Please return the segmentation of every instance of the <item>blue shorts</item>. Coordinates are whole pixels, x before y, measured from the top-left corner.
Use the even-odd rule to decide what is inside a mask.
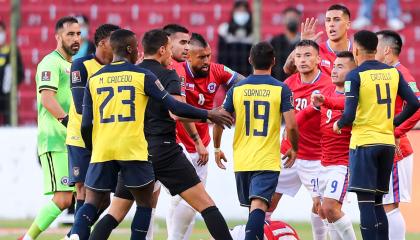
[[[124,186],[128,188],[141,188],[153,182],[155,178],[151,162],[147,161],[123,161],[114,160],[110,161],[97,163],[90,163],[88,169],[86,177],[85,186],[90,189],[96,191],[102,191],[107,192],[114,191],[118,180],[119,171],[124,182]]]
[[[237,192],[240,204],[245,207],[250,207],[252,199],[258,198],[264,200],[269,205],[270,205],[272,197],[275,191],[278,182],[279,172],[277,171],[246,171],[242,172],[235,172],[236,184],[237,188]]]
[[[69,166],[69,185],[74,187],[75,183],[84,183],[85,181],[87,171],[91,157],[91,153],[88,149],[76,146],[67,145],[68,152]]]
[[[394,159],[395,147],[391,145],[370,145],[368,146],[360,146],[355,149],[350,149],[349,168],[349,175],[350,177],[348,191],[357,192],[369,192],[377,194],[384,194],[389,192],[389,181]]]

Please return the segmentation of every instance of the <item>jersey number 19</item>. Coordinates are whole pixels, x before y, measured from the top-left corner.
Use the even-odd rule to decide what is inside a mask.
[[[267,101],[244,101],[245,109],[245,113],[246,117],[245,121],[246,129],[246,136],[250,136],[250,125],[254,125],[255,121],[258,120],[263,120],[263,127],[262,131],[258,131],[257,129],[253,129],[253,136],[267,136],[270,107],[270,103]],[[252,108],[251,103],[253,107],[254,112],[252,120],[250,115],[251,106]],[[260,112],[260,106],[264,109]]]

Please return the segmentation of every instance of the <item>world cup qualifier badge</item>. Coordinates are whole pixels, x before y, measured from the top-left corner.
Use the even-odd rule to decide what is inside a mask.
[[[76,83],[81,82],[81,78],[80,71],[75,71],[71,72],[71,79],[72,83]]]
[[[207,88],[209,92],[210,93],[214,93],[216,90],[216,83],[212,82],[208,84]]]
[[[51,72],[49,71],[43,71],[41,74],[41,81],[50,81],[51,79]]]

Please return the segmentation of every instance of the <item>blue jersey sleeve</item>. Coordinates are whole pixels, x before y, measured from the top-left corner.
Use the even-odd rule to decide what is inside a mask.
[[[281,98],[281,102],[280,111],[282,112],[286,112],[292,110],[294,110],[293,101],[293,96],[291,90],[284,84],[282,87]]]
[[[82,60],[76,60],[72,63],[71,68],[71,86],[72,96],[76,111],[78,114],[82,114],[82,109],[84,90],[85,87],[87,82],[87,71],[85,65],[84,65]]]
[[[399,73],[400,77],[398,87],[398,94],[401,98],[405,100],[406,104],[402,112],[396,116],[395,115],[394,122],[394,126],[398,126],[413,115],[417,110],[420,106],[420,104],[416,96],[411,89],[408,84],[404,79],[401,73]]]
[[[233,88],[230,88],[226,95],[223,105],[223,108],[227,111],[231,113],[232,113],[236,110],[234,110],[233,97],[233,92],[235,87],[231,87]]]
[[[82,116],[81,133],[83,139],[85,143],[86,148],[91,150],[92,148],[92,133],[93,125],[92,123],[93,119],[92,98],[89,87],[89,82],[88,82],[85,89],[84,93],[83,102],[83,112]]]
[[[344,112],[341,118],[339,119],[337,124],[339,128],[341,128],[345,126],[348,126],[352,124],[355,118],[359,98],[360,82],[360,76],[358,72],[357,71],[353,71],[349,73],[348,73],[346,77],[345,86],[345,94],[346,96]]]

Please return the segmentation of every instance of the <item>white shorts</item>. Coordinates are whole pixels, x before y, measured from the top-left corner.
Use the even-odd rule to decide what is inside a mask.
[[[321,172],[319,182],[319,194],[323,197],[334,199],[342,203],[343,203],[347,191],[348,185],[348,167],[343,165],[333,165],[331,166],[323,166]]]
[[[389,193],[384,195],[383,204],[389,204],[403,202],[411,202],[412,185],[413,163],[413,153],[393,165],[393,167],[390,178]]]
[[[294,165],[290,168],[282,168],[279,176],[278,183],[277,187],[275,192],[285,194],[294,197],[297,193],[303,183],[306,189],[311,193],[311,197],[320,197],[318,189],[319,188],[318,179],[322,166],[320,160],[308,160],[296,159]]]
[[[197,161],[198,163],[199,158],[199,154],[197,152],[193,153],[189,153],[186,149],[184,145],[180,143],[179,145],[183,148],[183,151],[188,160],[191,162],[195,169],[201,181],[205,186],[208,172],[208,163],[203,166],[198,166]],[[209,147],[207,146],[206,148],[209,153]]]

